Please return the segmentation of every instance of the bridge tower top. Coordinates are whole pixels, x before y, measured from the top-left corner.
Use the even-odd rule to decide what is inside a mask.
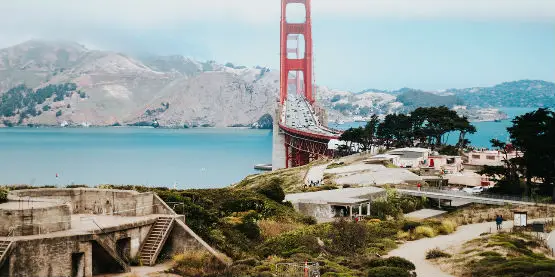
[[[311,15],[311,0],[282,0],[281,4],[281,26],[280,49],[280,103],[283,103],[287,97],[289,84],[297,84],[297,91],[302,91],[305,97],[310,103],[314,103],[313,88],[313,61]],[[304,6],[305,12],[304,22],[299,23],[297,22],[293,23],[287,21],[288,6],[292,4],[300,4]],[[301,35],[304,39],[304,53],[301,54],[299,48],[288,48],[288,40],[298,40]],[[289,76],[290,72],[296,72],[296,78],[289,81]],[[289,57],[291,53],[297,53],[296,58]],[[302,71],[302,82],[299,78]],[[298,87],[302,84],[302,90]]]

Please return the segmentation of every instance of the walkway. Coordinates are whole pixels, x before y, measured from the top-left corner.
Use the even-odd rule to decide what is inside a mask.
[[[480,194],[474,195],[466,193],[467,192],[457,191],[441,190],[433,188],[422,188],[420,192],[416,187],[401,186],[400,188],[398,185],[397,191],[402,194],[410,195],[415,196],[425,196],[431,198],[445,199],[454,200],[465,200],[470,201],[475,203],[490,204],[503,205],[507,204],[522,205],[537,205],[537,203],[529,199],[520,197],[508,196],[489,194]]]
[[[323,184],[324,171],[327,167],[330,164],[325,164],[323,165],[319,165],[310,167],[305,179],[305,184],[310,186],[310,182],[320,182],[320,184]]]
[[[481,233],[489,232],[490,228],[495,232],[495,222],[487,222],[483,223],[460,226],[457,231],[449,235],[442,235],[432,238],[426,238],[414,241],[407,242],[397,249],[390,252],[387,256],[397,256],[402,257],[410,261],[415,265],[417,276],[451,277],[451,275],[442,271],[425,259],[426,252],[431,249],[436,247],[443,250],[452,246],[458,245],[475,238],[479,237]],[[503,228],[512,228],[512,221],[507,221],[503,223]]]
[[[151,266],[134,266],[130,267],[131,272],[123,273],[109,274],[99,275],[95,275],[95,277],[179,277],[180,275],[173,274],[169,273],[164,272],[172,268],[173,264],[172,260],[167,262],[163,263],[150,267]]]

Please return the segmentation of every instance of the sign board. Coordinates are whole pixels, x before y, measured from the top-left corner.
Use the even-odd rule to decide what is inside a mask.
[[[544,230],[544,224],[542,223],[534,222],[532,225],[533,232],[542,232],[543,234]]]
[[[514,221],[513,225],[517,227],[526,227],[527,225],[527,213],[525,212],[514,212]]]

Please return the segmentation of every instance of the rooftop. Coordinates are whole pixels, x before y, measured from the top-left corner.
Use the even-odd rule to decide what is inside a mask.
[[[424,153],[431,152],[431,150],[426,148],[421,148],[414,147],[410,148],[401,148],[392,150],[387,152],[387,153],[404,152],[413,152]]]
[[[285,200],[293,202],[315,203],[324,204],[353,204],[368,201],[371,195],[378,193],[384,192],[385,190],[381,188],[373,187],[365,187],[361,188],[349,188],[312,192],[290,194],[286,195]]]

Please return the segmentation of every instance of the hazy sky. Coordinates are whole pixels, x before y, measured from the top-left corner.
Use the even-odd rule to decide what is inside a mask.
[[[316,83],[334,88],[358,91],[367,88],[393,89],[403,87],[434,89],[491,85],[501,82],[527,78],[555,81],[555,0],[312,0]],[[261,65],[279,69],[279,34],[280,0],[25,0],[0,0],[0,47],[5,47],[33,38],[76,40],[92,48],[122,51],[135,54],[180,54],[202,60],[213,60],[250,66]]]

